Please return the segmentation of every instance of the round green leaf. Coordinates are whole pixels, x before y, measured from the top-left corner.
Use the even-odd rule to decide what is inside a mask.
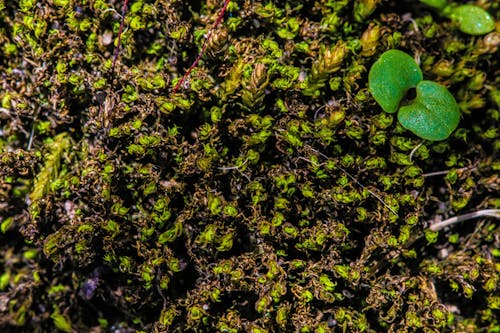
[[[459,29],[463,32],[472,35],[483,35],[494,30],[495,28],[495,22],[492,16],[488,12],[481,8],[477,6],[473,5],[462,5],[453,9],[450,16],[451,19],[457,21],[459,25]]]
[[[372,66],[369,73],[369,90],[376,101],[382,108],[385,112],[392,113],[396,112],[402,99],[405,95],[408,89],[415,87],[417,83],[423,79],[422,73],[419,67],[411,56],[399,50],[389,50],[384,53]]]
[[[411,104],[401,107],[398,114],[398,119],[402,126],[411,131],[418,136],[424,139],[435,141],[444,140],[455,130],[458,125],[460,118],[460,114],[458,105],[450,92],[443,86],[431,81],[421,81],[416,88],[416,97]]]
[[[425,4],[436,9],[441,10],[446,7],[448,3],[447,0],[420,0],[420,2]]]

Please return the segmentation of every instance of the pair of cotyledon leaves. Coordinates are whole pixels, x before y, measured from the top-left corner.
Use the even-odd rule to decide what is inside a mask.
[[[398,119],[401,125],[423,139],[437,141],[446,139],[457,128],[460,118],[460,112],[456,101],[447,88],[435,82],[424,80],[421,70],[412,57],[400,50],[388,50],[373,65],[369,73],[369,90],[376,101],[385,112],[392,113],[398,112]],[[408,104],[400,106],[408,90],[416,88],[416,98]]]

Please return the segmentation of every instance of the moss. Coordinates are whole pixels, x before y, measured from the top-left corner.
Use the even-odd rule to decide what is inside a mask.
[[[34,1],[0,2],[0,37],[5,55],[0,61],[3,82],[0,113],[0,288],[5,306],[0,308],[0,327],[7,331],[86,331],[93,330],[199,332],[282,332],[498,331],[499,223],[488,217],[435,231],[428,228],[433,223],[479,209],[498,208],[498,105],[498,29],[480,37],[461,33],[451,20],[438,18],[428,7],[406,0],[402,2],[359,0],[264,2],[240,1],[223,2],[133,1],[125,11],[120,50],[114,59],[123,3],[54,1],[41,8]],[[383,113],[368,90],[368,70],[384,52],[395,47],[415,57],[424,78],[446,86],[459,105],[461,119],[456,131],[445,142],[424,142],[398,124],[393,115]],[[484,7],[498,22],[500,9],[494,2]],[[203,48],[198,62],[178,85]]]

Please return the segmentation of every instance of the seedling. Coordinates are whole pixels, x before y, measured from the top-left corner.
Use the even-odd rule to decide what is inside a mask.
[[[460,114],[458,106],[454,98],[446,88],[434,82],[425,80],[418,83],[416,89],[417,96],[411,104],[401,107],[398,114],[398,119],[402,126],[408,129],[417,135],[425,139],[433,141],[437,141],[445,139],[453,132],[458,125],[460,118]]]
[[[397,111],[402,100],[410,88],[414,88],[423,78],[422,72],[413,59],[407,54],[398,50],[388,50],[373,65],[369,73],[369,88],[374,98],[384,111],[389,113],[393,113]]]
[[[388,50],[373,65],[369,74],[369,89],[373,97],[385,112],[392,113],[399,111],[398,118],[401,125],[423,139],[434,141],[444,140],[455,130],[459,123],[460,115],[458,106],[454,98],[446,88],[434,82],[423,80],[422,72],[414,60],[407,54],[398,50]],[[411,88],[416,88],[416,98],[402,107],[402,102]]]
[[[462,5],[458,5],[454,3],[449,3],[445,0],[421,0],[419,1],[435,9],[439,14],[448,18],[457,23],[459,30],[467,34],[474,35],[483,35],[492,31],[495,29],[495,22],[492,16],[486,11],[479,6],[468,4]]]

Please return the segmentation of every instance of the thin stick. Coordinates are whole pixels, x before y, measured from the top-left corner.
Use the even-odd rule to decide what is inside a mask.
[[[199,61],[205,52],[206,49],[209,41],[213,32],[221,22],[226,9],[230,1],[231,0],[225,0],[225,1],[224,5],[219,14],[219,15],[212,28],[209,32],[203,44],[202,48],[194,62],[192,64],[183,76],[176,85],[173,90],[173,94],[174,93],[178,90],[181,85],[189,75],[192,70],[196,67]]]
[[[223,167],[219,167],[217,168],[224,171],[231,170],[235,170],[235,169],[237,170],[243,166],[248,162],[248,158],[244,160],[240,165],[236,166]]]
[[[27,151],[30,151],[33,141],[34,136],[34,132],[35,128],[34,123],[33,123],[30,134],[28,142]]]
[[[444,171],[439,171],[422,174],[422,175],[424,178],[429,177],[443,175],[449,174],[450,170],[442,170]],[[474,170],[477,168],[473,167],[465,167],[461,168],[455,170],[458,172],[461,172],[469,170]]]
[[[437,231],[441,230],[450,225],[461,222],[471,219],[483,216],[489,216],[493,217],[500,218],[500,209],[484,209],[486,210],[481,210],[461,215],[450,218],[443,221],[432,224],[428,229],[432,231]]]
[[[411,162],[414,154],[418,149],[419,148],[423,145],[423,142],[419,143],[415,148],[414,147],[410,153],[409,158]]]
[[[232,170],[236,170],[243,176],[249,181],[247,182],[251,182],[250,178],[244,173],[240,170],[241,167],[245,165],[248,161],[248,159],[246,159],[238,166],[220,167],[218,167],[219,170],[228,171]]]
[[[128,0],[124,0],[123,7],[122,5],[121,20],[118,35],[118,40],[117,45],[115,48],[112,66],[111,71],[111,77],[113,77],[116,63],[121,45],[121,39],[124,25],[124,21],[127,7],[128,3]]]

